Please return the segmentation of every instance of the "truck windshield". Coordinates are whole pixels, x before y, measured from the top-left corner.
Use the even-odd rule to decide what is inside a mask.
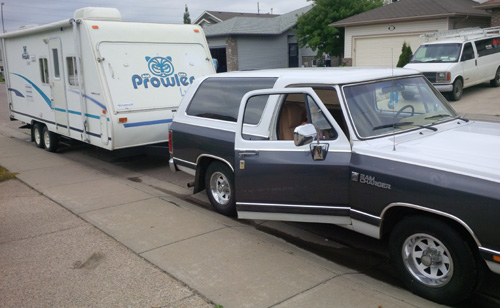
[[[447,43],[445,44],[434,44],[422,45],[419,47],[410,61],[410,63],[427,63],[456,62],[458,61],[461,49],[461,43]]]
[[[428,82],[423,76],[394,79],[354,85],[344,86],[343,89],[350,115],[359,137],[368,138],[411,130],[424,128],[437,130],[433,125],[459,117],[448,103]]]

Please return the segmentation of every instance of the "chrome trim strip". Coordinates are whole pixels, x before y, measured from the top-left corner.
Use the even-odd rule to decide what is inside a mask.
[[[484,252],[491,253],[489,254],[494,254],[500,256],[500,251],[497,251],[483,247],[479,247],[479,251],[480,250]]]
[[[193,165],[195,168],[197,164],[189,161],[184,160],[179,158],[174,157],[172,158],[174,162],[176,161],[191,165]]]
[[[369,217],[375,219],[379,220],[380,222],[381,218],[380,217],[373,215],[363,212],[353,209],[351,209],[352,212],[356,212],[358,214]]]
[[[255,148],[249,149],[235,149],[235,151],[252,151],[273,152],[310,152],[310,148],[309,147],[303,148],[297,147],[296,149],[292,148],[284,149],[285,148],[277,149],[253,149]],[[329,153],[353,153],[349,150],[330,150],[332,148],[331,146],[328,152]],[[269,142],[279,142],[277,141],[284,142],[292,142],[294,141],[286,140],[273,140]]]
[[[229,166],[233,173],[234,173],[234,169],[232,165],[226,160],[220,157],[208,154],[203,154],[199,155],[196,161],[196,166],[198,165],[201,158],[206,157],[207,157],[222,161],[223,162]]]
[[[404,207],[411,208],[431,213],[446,217],[451,219],[457,222],[463,226],[469,233],[472,237],[476,243],[478,247],[482,246],[479,240],[476,236],[471,228],[463,221],[457,217],[444,212],[413,204],[405,203],[392,203],[385,207],[380,216],[382,220],[380,227],[382,230],[384,221],[383,218],[385,214],[390,208],[395,207]]]
[[[295,214],[271,213],[254,212],[238,211],[238,218],[241,219],[266,220],[289,221],[295,221],[317,223],[323,223],[345,225],[350,225],[350,217],[346,216],[319,215]]]
[[[308,205],[302,205],[284,204],[264,203],[258,203],[240,202],[236,202],[236,205],[252,205],[269,206],[284,207],[305,208],[331,209],[337,209],[348,210],[351,208],[349,207],[344,207],[328,206]]]

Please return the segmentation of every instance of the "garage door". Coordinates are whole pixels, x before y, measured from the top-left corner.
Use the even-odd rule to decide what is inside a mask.
[[[354,66],[385,66],[387,67],[396,66],[400,55],[403,43],[405,42],[411,46],[413,53],[424,40],[417,35],[413,35],[386,36],[358,38],[354,38],[353,63]]]

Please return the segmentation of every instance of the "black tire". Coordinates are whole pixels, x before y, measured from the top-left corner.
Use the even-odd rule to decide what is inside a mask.
[[[490,83],[491,87],[499,87],[500,85],[500,67],[498,67],[496,72],[495,77],[494,79],[490,80]]]
[[[43,135],[43,129],[44,125],[39,123],[35,123],[32,127],[32,138],[35,144],[38,148],[44,148]]]
[[[46,150],[50,152],[56,152],[57,150],[58,145],[59,141],[59,136],[56,134],[52,132],[51,133],[45,125],[43,128],[43,142],[45,150]]]
[[[463,94],[463,83],[462,79],[458,78],[457,78],[453,84],[453,89],[449,96],[451,101],[457,101],[461,99]]]
[[[217,212],[227,216],[235,216],[236,212],[234,192],[234,175],[231,169],[225,164],[221,162],[215,161],[208,166],[205,176],[205,184],[206,192],[210,202]]]
[[[442,304],[452,305],[463,301],[472,295],[478,284],[481,264],[472,250],[470,245],[459,232],[449,225],[433,217],[419,216],[413,216],[405,219],[398,223],[391,233],[389,244],[390,257],[399,275],[408,289],[420,296]]]

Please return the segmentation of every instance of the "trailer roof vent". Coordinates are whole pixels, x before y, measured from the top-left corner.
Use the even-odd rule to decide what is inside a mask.
[[[87,8],[82,8],[75,11],[74,18],[77,19],[93,20],[110,21],[122,21],[121,13],[116,8],[94,7],[85,7]]]

